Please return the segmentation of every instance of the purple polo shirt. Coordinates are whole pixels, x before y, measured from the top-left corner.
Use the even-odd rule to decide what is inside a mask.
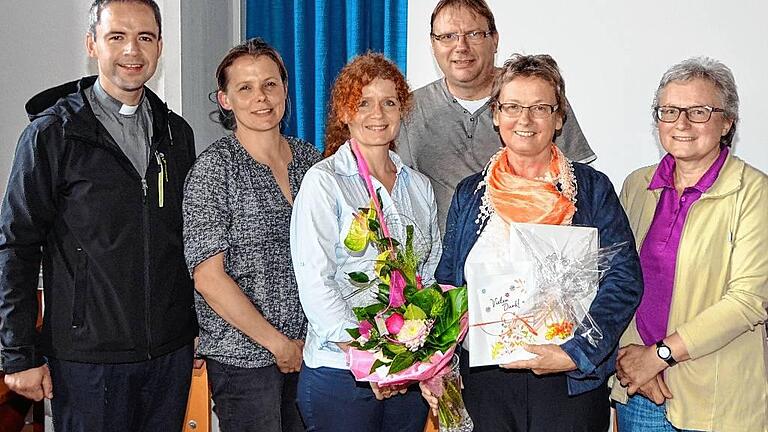
[[[674,286],[677,255],[680,239],[689,209],[716,180],[728,154],[728,147],[723,147],[715,161],[694,186],[684,189],[682,196],[678,198],[674,183],[675,159],[669,154],[665,155],[654,174],[647,190],[662,189],[652,223],[641,247],[640,258],[644,283],[644,293],[636,314],[637,329],[644,343],[649,346],[666,337],[671,300]]]

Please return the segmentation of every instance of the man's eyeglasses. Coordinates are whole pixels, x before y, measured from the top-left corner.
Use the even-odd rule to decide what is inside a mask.
[[[541,104],[537,104],[530,106],[525,106],[514,103],[497,103],[498,108],[501,113],[507,117],[516,118],[520,116],[525,109],[527,109],[532,117],[536,119],[545,119],[550,117],[559,107],[559,105]]]
[[[487,38],[495,33],[492,31],[471,31],[473,32],[461,33],[451,33],[437,34],[431,33],[430,35],[432,39],[445,46],[450,46],[456,44],[462,36],[464,37],[469,44],[478,44],[483,42]]]
[[[686,108],[671,106],[658,106],[654,108],[657,119],[662,122],[669,123],[673,123],[677,121],[680,116],[681,112],[685,112],[688,121],[695,123],[705,123],[709,121],[713,112],[724,112],[724,109],[707,106],[694,106]]]

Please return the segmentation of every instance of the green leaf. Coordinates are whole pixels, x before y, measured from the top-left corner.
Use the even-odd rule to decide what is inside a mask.
[[[392,374],[399,372],[406,369],[411,366],[415,362],[416,358],[416,353],[409,351],[405,351],[395,356],[390,366],[389,373]]]
[[[376,315],[377,314],[386,307],[386,305],[379,303],[375,303],[365,307],[367,313],[372,320]]]
[[[407,348],[403,345],[389,342],[387,343],[386,343],[384,347],[389,351],[392,353],[392,357],[407,351]]]
[[[375,372],[377,368],[378,368],[383,365],[385,365],[385,363],[377,359],[378,360],[375,360],[370,369],[369,374],[371,374]]]
[[[355,315],[358,321],[367,320],[373,321],[373,319],[377,313],[386,307],[386,304],[376,303],[363,307],[356,307],[352,308],[353,312]]]
[[[411,294],[409,299],[412,304],[417,306],[431,318],[439,317],[443,312],[446,306],[446,301],[441,289],[436,284],[433,285]]]
[[[381,193],[381,188],[377,188],[379,189],[376,189],[376,195],[379,203],[381,203],[384,201],[381,198],[380,191]]]
[[[456,342],[460,331],[460,322],[461,318],[467,310],[468,306],[467,302],[468,300],[466,286],[453,289],[444,293],[446,304],[445,308],[435,321],[432,332],[428,338],[429,342],[435,344],[436,348],[443,350],[446,349]]]
[[[350,328],[346,329],[347,333],[354,339],[358,339],[360,337],[360,333],[359,328]]]
[[[382,238],[378,238],[376,241],[378,245],[385,248],[389,248],[390,247],[390,243],[391,241],[391,245],[397,248],[400,244],[399,243],[396,239],[388,237],[384,237]]]
[[[388,284],[383,283],[379,283],[378,286],[378,291],[383,294],[387,296],[389,295],[390,288]]]
[[[406,228],[406,254],[413,253],[413,245],[414,229],[413,225],[407,225]]]
[[[364,351],[366,351],[370,350],[374,348],[378,345],[379,341],[378,338],[376,339],[371,338],[369,341],[362,345],[360,349]]]
[[[384,304],[388,304],[389,302],[388,294],[382,294],[381,292],[377,292],[375,296],[377,301]]]
[[[427,316],[423,310],[414,304],[410,304],[406,307],[406,311],[403,318],[410,320],[422,320],[427,319]]]
[[[378,232],[380,228],[380,226],[379,222],[374,219],[369,219],[367,223],[369,231]]]
[[[364,307],[353,307],[352,310],[355,315],[356,319],[359,321],[361,321],[367,318],[366,315],[366,311]]]
[[[408,303],[412,303],[411,299],[419,290],[413,285],[409,283],[408,282],[406,286],[404,289],[404,296]]]
[[[403,345],[390,342],[388,342],[381,346],[381,350],[387,358],[393,359],[396,355],[409,350]]]
[[[363,272],[351,272],[347,274],[352,281],[358,283],[368,283],[370,280],[367,274]]]

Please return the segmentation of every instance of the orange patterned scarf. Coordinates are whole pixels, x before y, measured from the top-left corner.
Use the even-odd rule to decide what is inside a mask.
[[[527,179],[516,174],[509,162],[509,150],[505,147],[492,159],[486,177],[486,193],[494,210],[506,223],[531,223],[561,225],[570,225],[576,209],[575,204],[576,187],[571,164],[558,148],[552,144],[552,156],[548,172],[544,179]]]

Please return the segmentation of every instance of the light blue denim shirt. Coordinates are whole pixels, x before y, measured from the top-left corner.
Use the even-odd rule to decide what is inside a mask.
[[[366,272],[372,279],[374,260],[378,254],[376,248],[370,245],[361,253],[353,254],[342,244],[356,212],[362,207],[368,207],[370,199],[364,182],[359,174],[349,143],[344,143],[334,155],[314,165],[306,174],[294,203],[290,232],[291,254],[301,303],[309,322],[308,332],[303,354],[306,365],[312,368],[325,367],[348,369],[344,353],[334,343],[352,340],[345,329],[358,326],[352,308],[373,303],[375,286],[362,290],[350,283],[346,273],[358,271]],[[373,177],[373,185],[380,193],[385,220],[394,238],[405,245],[405,229],[407,225],[414,225],[414,245],[422,261],[420,273],[425,284],[432,283],[442,248],[434,193],[428,178],[404,165],[396,154],[390,151],[389,155],[397,170],[396,180],[391,194]]]

